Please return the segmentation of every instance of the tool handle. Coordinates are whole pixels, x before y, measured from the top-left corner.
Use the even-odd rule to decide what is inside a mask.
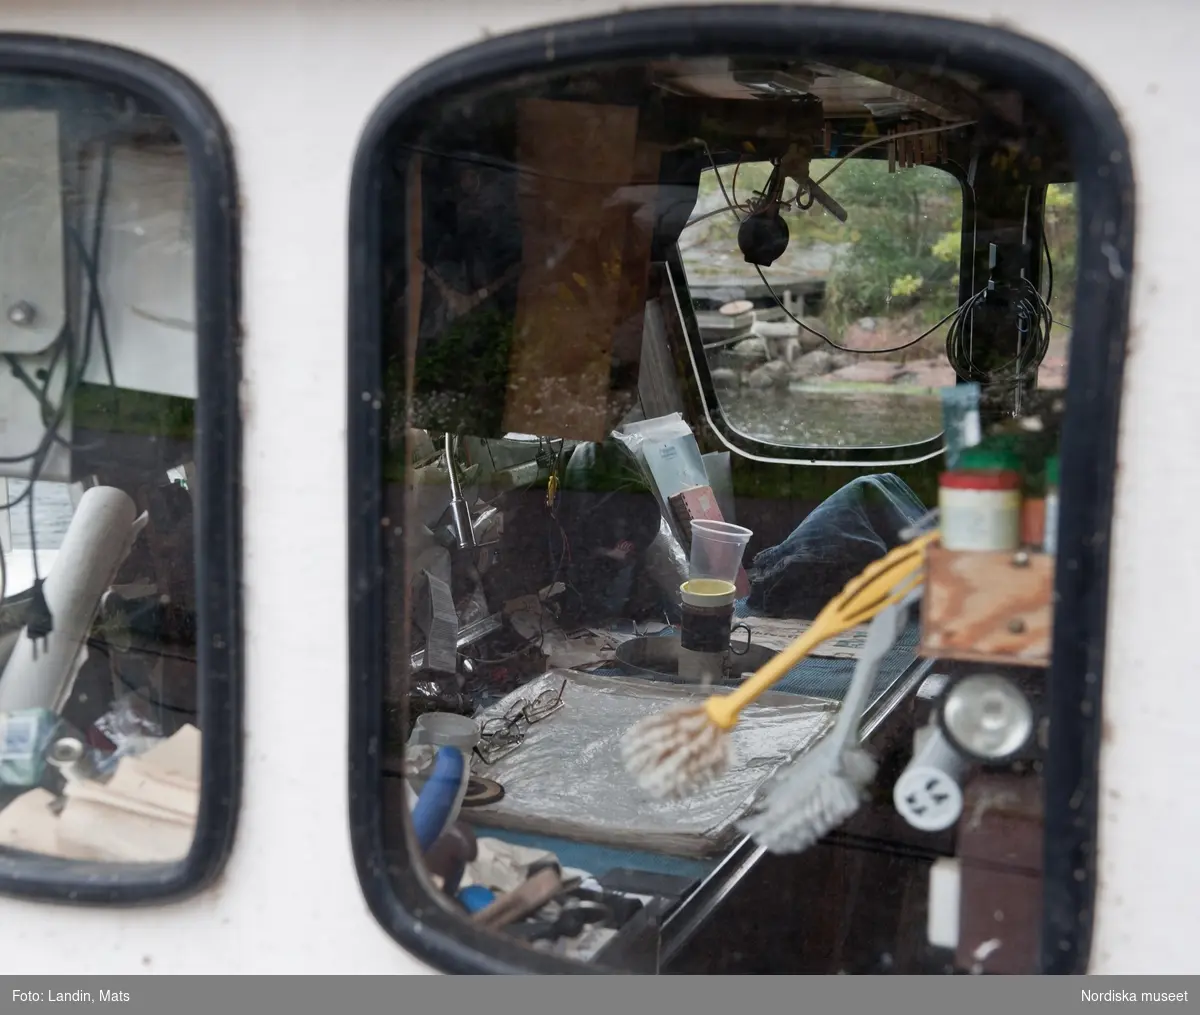
[[[884,659],[894,646],[907,621],[910,606],[921,597],[921,588],[911,590],[879,612],[871,622],[864,645],[849,686],[843,700],[835,726],[830,736],[831,740],[841,745],[858,740],[859,726],[868,697],[875,684]]]
[[[538,910],[562,891],[563,883],[560,870],[556,867],[541,869],[512,891],[500,896],[483,909],[475,913],[472,918],[475,923],[490,929],[500,929]]]
[[[830,623],[822,623],[823,613],[812,626],[785,649],[770,660],[752,676],[728,694],[711,696],[704,705],[710,719],[721,729],[728,731],[736,724],[740,712],[748,705],[755,701],[816,647],[838,632]]]

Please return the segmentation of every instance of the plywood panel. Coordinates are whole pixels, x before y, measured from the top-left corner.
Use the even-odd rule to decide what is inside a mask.
[[[946,659],[1029,666],[1049,665],[1052,626],[1053,558],[1044,554],[954,552],[932,546],[928,553],[921,654]]]

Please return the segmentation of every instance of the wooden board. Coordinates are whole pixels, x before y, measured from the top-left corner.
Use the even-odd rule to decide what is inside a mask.
[[[519,156],[522,168],[519,202],[523,236],[522,264],[504,424],[506,430],[601,442],[619,417],[636,400],[636,371],[642,344],[653,212],[660,154],[637,140],[639,116],[637,108],[534,99],[518,102]],[[624,375],[625,393],[612,391],[618,373]],[[629,405],[612,404],[623,393]]]
[[[944,659],[1039,667],[1049,666],[1053,617],[1052,605],[1054,569],[1053,557],[1043,554],[956,552],[933,546],[928,553],[920,654]]]

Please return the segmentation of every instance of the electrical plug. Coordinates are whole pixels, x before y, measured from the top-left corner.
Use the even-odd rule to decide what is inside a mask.
[[[921,831],[936,832],[952,828],[963,812],[963,793],[960,781],[970,765],[951,745],[937,727],[924,732],[924,737],[913,758],[897,780],[893,789],[893,801],[897,811],[910,826]]]

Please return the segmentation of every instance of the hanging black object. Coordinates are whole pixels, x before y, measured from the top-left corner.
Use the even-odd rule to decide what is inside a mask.
[[[34,655],[36,659],[37,643],[41,641],[44,648],[49,635],[53,630],[53,618],[43,591],[43,580],[39,570],[36,534],[36,520],[34,504],[34,485],[36,478],[36,471],[26,492],[29,527],[30,548],[32,557],[34,578],[30,600],[26,610],[25,621],[27,635],[34,644]]]
[[[43,580],[38,578],[33,585],[31,598],[27,607],[25,620],[26,632],[29,638],[35,642],[41,641],[44,643],[53,630],[53,619],[43,591]]]
[[[765,209],[750,215],[740,224],[737,238],[739,247],[747,263],[761,267],[769,267],[785,252],[790,239],[790,230],[774,204]]]

